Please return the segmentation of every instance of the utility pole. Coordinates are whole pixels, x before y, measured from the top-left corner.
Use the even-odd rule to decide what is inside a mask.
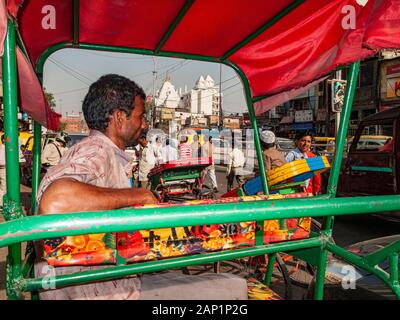
[[[220,64],[219,81],[219,107],[218,122],[218,126],[219,130],[221,130],[223,125],[222,110],[222,64]]]
[[[153,90],[152,109],[152,117],[151,122],[152,126],[150,127],[154,128],[155,121],[156,115],[155,94],[156,96],[156,82],[157,76],[156,65],[156,61],[155,57],[152,57],[153,61]]]
[[[335,112],[335,136],[336,136],[339,130],[340,121],[341,113],[342,112]],[[342,70],[338,70],[337,72],[336,70],[336,79],[338,80],[342,80]]]

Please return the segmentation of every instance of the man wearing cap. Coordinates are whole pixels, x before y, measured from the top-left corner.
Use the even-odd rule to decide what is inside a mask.
[[[70,139],[68,135],[62,133],[58,133],[56,136],[54,141],[47,144],[46,145],[43,151],[41,158],[41,163],[46,166],[53,166],[58,164],[64,154],[68,149],[66,145],[69,139]]]
[[[281,166],[286,163],[284,156],[284,154],[276,149],[276,138],[273,132],[268,130],[264,130],[260,136],[263,149],[263,156],[265,168],[266,172]]]

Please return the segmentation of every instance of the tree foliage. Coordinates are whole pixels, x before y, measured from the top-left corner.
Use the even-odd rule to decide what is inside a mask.
[[[48,92],[47,91],[45,87],[44,90],[45,97],[51,109],[54,111],[55,105],[56,107],[56,102],[53,94]]]

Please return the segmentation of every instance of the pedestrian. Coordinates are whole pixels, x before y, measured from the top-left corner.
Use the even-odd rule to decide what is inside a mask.
[[[213,153],[214,153],[213,145],[212,140],[212,136],[209,136],[208,141],[204,143],[204,144],[201,149],[201,157],[207,157],[211,159],[212,163],[212,164],[205,168],[204,172],[206,177],[208,175],[210,178],[214,192],[219,192],[217,182],[215,170],[214,157]]]
[[[244,178],[243,170],[245,163],[245,159],[244,155],[242,151],[239,147],[239,141],[234,138],[233,143],[232,150],[228,154],[228,162],[227,160],[228,165],[226,175],[227,173],[227,192],[233,189],[233,183],[235,179],[240,187],[245,181]]]
[[[70,140],[69,136],[65,133],[60,132],[59,134],[58,132],[54,140],[54,141],[47,143],[42,153],[41,158],[41,163],[46,167],[54,166],[54,165],[58,164],[66,151],[68,150],[67,145],[68,141]]]
[[[174,161],[178,159],[178,152],[176,146],[176,145],[173,140],[173,139],[168,138],[167,137],[165,146],[162,147],[161,150],[162,163],[167,163],[171,161]]]
[[[181,161],[190,160],[192,157],[192,149],[190,145],[188,144],[189,138],[186,136],[182,136],[181,139],[181,141],[178,147],[179,157],[178,159]]]
[[[263,130],[260,135],[261,143],[263,150],[263,156],[265,169],[267,172],[271,170],[281,166],[286,163],[285,159],[284,154],[276,149],[276,139],[275,135],[272,131],[268,130]]]
[[[156,157],[155,151],[152,145],[147,140],[145,135],[142,135],[139,139],[139,143],[141,146],[141,150],[139,156],[139,164],[138,173],[139,187],[146,189],[150,189],[150,184],[148,175],[153,168],[155,167],[157,158]]]
[[[287,162],[292,162],[292,161],[316,157],[310,150],[313,138],[312,132],[306,131],[301,131],[296,134],[295,141],[296,148],[288,153],[285,158]],[[313,178],[305,180],[306,187],[306,191],[314,195],[318,195],[321,190],[321,175],[317,173]]]
[[[151,144],[153,148],[154,153],[156,160],[156,165],[162,163],[162,153],[161,155],[162,142],[160,136],[156,136],[154,140],[153,140]]]

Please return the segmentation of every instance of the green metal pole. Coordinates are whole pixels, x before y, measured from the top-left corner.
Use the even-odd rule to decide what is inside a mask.
[[[336,138],[336,144],[334,161],[328,183],[327,192],[330,197],[335,197],[337,192],[337,188],[342,162],[344,148],[352,106],[354,98],[356,83],[359,71],[360,64],[359,60],[351,65],[350,69],[349,78],[346,88],[344,103],[338,132]],[[315,296],[314,294],[315,299],[319,300],[323,298],[324,282],[326,270],[328,252],[326,246],[322,247],[318,265],[316,283]],[[332,234],[333,223],[335,217],[331,215],[324,218],[323,225],[321,232],[329,239]]]
[[[396,293],[398,298],[400,299],[400,295],[399,276],[399,255],[398,253],[394,253],[389,256],[390,280],[391,283]]]
[[[267,22],[260,28],[254,32],[249,36],[231,49],[222,56],[221,60],[226,60],[230,56],[249,43],[262,33],[289,14],[305,1],[306,0],[296,0],[285,8],[275,16],[272,18]]]
[[[395,293],[397,298],[400,299],[400,288],[397,281],[397,285],[391,281],[393,278],[392,274],[390,275],[383,269],[376,265],[371,265],[364,257],[357,255],[342,248],[334,244],[327,242],[326,245],[329,251],[335,255],[352,264],[369,272],[374,275],[381,280]],[[397,275],[398,273],[398,265],[396,268],[393,263],[395,263],[393,253],[387,257],[389,257],[389,266],[394,272],[397,268]]]
[[[18,102],[17,83],[16,47],[15,38],[15,27],[13,22],[9,20],[7,33],[4,45],[4,55],[2,60],[3,72],[3,84],[4,114],[4,118],[6,157],[7,194],[9,199],[18,203],[20,203],[20,179],[19,156],[18,133],[17,106]]]
[[[317,199],[311,198],[262,201],[255,201],[206,205],[175,206],[162,208],[145,208],[141,209],[133,208],[113,210],[64,214],[53,214],[28,217],[0,224],[0,247],[24,241],[44,239],[55,237],[110,232],[119,232],[173,227],[178,226],[192,226],[210,224],[219,224],[261,220],[267,220],[283,218],[295,218],[315,216],[361,214],[365,214],[379,212],[400,211],[400,196],[390,196],[357,197],[351,198]]]
[[[155,53],[159,53],[159,52],[172,33],[175,29],[179,23],[185,16],[187,12],[190,8],[194,2],[194,0],[187,0],[176,18],[168,29],[166,33],[162,38],[155,50]]]
[[[326,269],[327,262],[328,250],[324,247],[322,247],[322,248],[317,268],[316,280],[314,296],[314,299],[318,300],[322,300],[323,298],[324,285]]]
[[[269,287],[271,282],[274,266],[277,256],[276,252],[268,255],[268,262],[265,277],[264,282],[267,287]]]
[[[41,125],[35,121],[34,124],[34,136],[33,153],[33,157],[32,180],[32,196],[31,211],[33,215],[36,213],[36,197],[40,181],[41,165]]]
[[[217,261],[231,260],[237,258],[261,255],[276,252],[283,251],[283,247],[288,247],[293,251],[304,245],[308,247],[315,247],[321,245],[321,239],[306,239],[306,240],[284,243],[271,244],[271,245],[215,252],[211,253],[172,258],[132,264],[124,266],[117,266],[99,270],[82,272],[75,274],[56,276],[53,283],[56,287],[107,279],[118,278],[139,273],[146,273],[177,268],[181,268],[185,266],[191,266],[204,264]],[[43,284],[43,278],[38,279],[28,279],[22,282],[22,290],[27,291],[31,291],[41,289]]]
[[[8,20],[7,32],[4,44],[4,54],[2,60],[3,93],[4,105],[5,152],[6,158],[7,203],[3,204],[3,212],[6,218],[12,219],[14,213],[5,211],[22,211],[20,205],[20,179],[19,156],[18,134],[17,111],[17,103],[18,99],[17,86],[16,42],[15,31],[15,25],[13,21]],[[21,244],[14,244],[9,247],[9,254],[7,258],[7,293],[10,299],[17,299],[21,297],[13,290],[13,284],[15,280],[21,277]]]
[[[360,63],[359,61],[352,64],[350,68],[349,77],[346,87],[344,102],[338,133],[336,139],[336,144],[334,161],[332,167],[328,183],[327,190],[328,195],[332,197],[336,197],[338,183],[342,162],[344,148],[352,106],[354,98],[355,90],[359,72],[360,67]],[[329,216],[324,219],[323,225],[323,229],[327,230],[331,230],[333,226],[334,216]]]
[[[245,90],[246,100],[249,112],[250,119],[254,133],[254,141],[258,163],[262,185],[263,192],[266,196],[269,194],[268,185],[264,163],[261,145],[257,123],[252,99],[250,86],[246,76],[244,74],[237,66],[233,64],[228,61],[224,61],[224,63],[232,67],[237,72],[241,79]],[[257,223],[256,238],[256,244],[261,245],[264,240],[264,221],[258,219]],[[284,223],[280,220],[281,227],[284,227]]]

